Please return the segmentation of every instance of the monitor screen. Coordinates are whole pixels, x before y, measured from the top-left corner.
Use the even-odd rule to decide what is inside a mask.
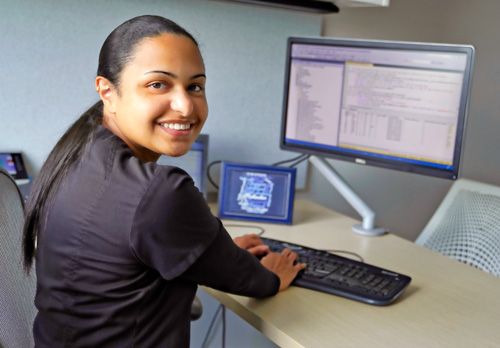
[[[206,174],[208,150],[208,144],[209,136],[206,134],[200,134],[192,145],[189,151],[185,155],[178,157],[170,157],[165,155],[161,155],[157,163],[163,165],[167,165],[179,167],[185,171],[192,177],[196,187],[202,192],[206,199],[207,196],[206,187],[206,180],[207,182]]]
[[[282,149],[351,161],[360,164],[365,164],[451,179],[458,178],[465,130],[467,109],[474,56],[473,46],[457,45],[322,38],[306,38],[292,37],[288,39],[286,63],[282,126],[280,144]]]
[[[28,174],[25,167],[22,155],[21,153],[0,153],[0,167],[2,167],[19,183],[20,180],[28,181]]]
[[[291,224],[292,219],[294,196],[294,189],[296,168],[286,168],[249,164],[222,162],[219,190],[218,205],[218,217],[245,220]]]

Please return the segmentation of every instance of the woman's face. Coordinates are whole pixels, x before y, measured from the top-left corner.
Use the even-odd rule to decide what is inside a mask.
[[[118,89],[103,78],[97,77],[96,84],[104,104],[104,114],[103,125],[125,141],[142,162],[156,161],[161,154],[177,157],[185,154],[201,131],[208,114],[208,109],[205,93],[205,84],[206,80],[204,64],[199,50],[193,41],[185,36],[170,34],[164,34],[156,37],[144,39],[137,44],[133,57],[122,72]]]

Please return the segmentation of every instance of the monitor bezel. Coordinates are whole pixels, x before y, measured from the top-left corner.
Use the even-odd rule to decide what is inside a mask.
[[[188,152],[195,151],[200,151],[202,156],[201,161],[201,165],[200,172],[201,176],[199,182],[195,183],[197,187],[206,199],[208,194],[207,189],[207,174],[208,162],[209,140],[209,134],[199,134],[191,146]],[[164,154],[160,156],[156,164],[163,165],[177,166],[181,169],[185,170],[182,166],[178,166],[180,164],[178,163],[169,164],[169,160],[170,156]],[[195,148],[195,144],[201,144],[201,150]],[[177,158],[177,161],[183,161],[182,155],[180,158]]]
[[[460,177],[463,152],[465,141],[465,136],[474,62],[475,52],[474,46],[470,45],[446,44],[375,40],[371,40],[317,37],[289,37],[287,41],[284,84],[280,141],[280,149],[331,158],[359,164],[372,166],[454,180]],[[355,155],[344,152],[307,145],[297,144],[286,142],[286,126],[289,92],[290,73],[292,58],[291,51],[293,44],[308,44],[330,46],[338,46],[360,48],[387,49],[396,50],[465,53],[467,58],[460,103],[453,162],[453,169],[443,169],[412,163],[404,162],[367,155]]]
[[[207,134],[199,134],[197,138],[194,143],[198,143],[202,144],[202,158],[201,179],[200,188],[199,188],[206,199],[207,197],[207,177],[208,157],[209,135]]]

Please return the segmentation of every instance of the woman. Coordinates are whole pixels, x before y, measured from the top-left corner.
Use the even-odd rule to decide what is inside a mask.
[[[245,296],[266,297],[286,288],[304,265],[295,263],[298,255],[287,250],[280,254],[269,253],[260,260],[251,255],[268,251],[256,236],[238,238],[239,247],[232,241],[219,220],[215,218],[190,177],[179,168],[155,165],[159,155],[180,156],[186,153],[202,129],[208,114],[205,92],[205,67],[195,39],[181,27],[165,18],[154,16],[140,16],[123,23],[110,34],[101,48],[96,84],[100,100],[75,122],[55,146],[37,177],[27,206],[24,230],[24,266],[29,272],[36,254],[37,292],[35,303],[39,311],[34,324],[35,347],[189,347],[190,309],[198,283]]]

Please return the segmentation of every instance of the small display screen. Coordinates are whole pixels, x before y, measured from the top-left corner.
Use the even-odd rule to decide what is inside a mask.
[[[269,166],[263,166],[231,163],[223,162],[222,167],[219,195],[219,216],[223,218],[231,218],[247,220],[258,220],[270,222],[291,223],[294,196],[295,168],[281,168]]]
[[[28,179],[27,171],[26,171],[21,153],[0,153],[0,167],[4,168],[14,179]]]

